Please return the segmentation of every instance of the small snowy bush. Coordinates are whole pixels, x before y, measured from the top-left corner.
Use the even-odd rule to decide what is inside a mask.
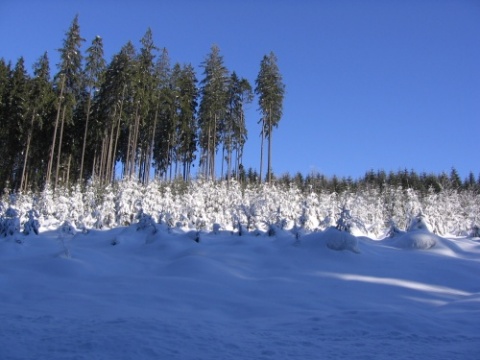
[[[20,225],[19,212],[15,209],[9,207],[5,212],[0,218],[0,235],[4,237],[14,235],[20,233]]]
[[[143,212],[143,210],[140,210],[136,218],[138,221],[137,226],[136,224],[137,231],[145,231],[150,230],[152,234],[156,234],[157,230],[156,224],[152,216]]]
[[[25,222],[23,226],[24,226],[23,232],[26,236],[33,233],[37,235],[39,234],[40,224],[38,220],[39,216],[38,212],[32,209],[27,212],[27,221]]]
[[[437,244],[438,237],[434,234],[424,230],[415,230],[403,234],[393,239],[392,246],[403,249],[412,249],[425,250],[429,249],[433,247]]]

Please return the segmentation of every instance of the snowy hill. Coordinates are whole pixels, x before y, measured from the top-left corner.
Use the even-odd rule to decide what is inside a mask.
[[[215,232],[189,232],[147,222],[143,224],[85,233],[65,226],[50,230],[42,228],[39,235],[6,236],[0,240],[0,360],[39,359],[324,359],[478,359],[480,351],[480,242],[478,238],[444,238],[422,229],[413,229],[383,240],[358,237],[330,228],[324,231],[305,234],[276,230],[273,236],[254,231],[240,235],[216,228]]]

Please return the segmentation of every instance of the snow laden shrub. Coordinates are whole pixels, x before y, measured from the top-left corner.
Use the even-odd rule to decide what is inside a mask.
[[[58,230],[59,232],[58,239],[61,245],[62,249],[62,253],[61,255],[66,258],[71,258],[71,253],[70,249],[69,242],[74,235],[76,234],[76,230],[74,225],[69,220],[65,220],[59,228]]]
[[[385,237],[388,238],[392,238],[397,237],[404,234],[406,232],[399,229],[399,228],[395,223],[393,219],[388,222],[389,223],[389,227],[386,233]]]
[[[299,240],[295,241],[294,245],[303,247],[316,249],[317,248],[324,248],[335,251],[350,251],[357,254],[360,253],[358,246],[358,241],[355,236],[345,231],[341,231],[334,227],[330,227],[324,230],[305,235]]]
[[[346,250],[351,251],[355,253],[360,253],[358,246],[358,239],[353,235],[347,231],[343,231],[336,228],[330,227],[324,231],[322,235],[325,239],[326,246],[330,249],[338,251],[342,251]]]
[[[136,227],[137,231],[148,231],[152,234],[158,233],[157,232],[157,228],[156,223],[152,216],[144,212],[143,209],[140,209],[136,217],[137,222]]]
[[[19,212],[15,209],[10,207],[5,210],[5,212],[0,215],[0,236],[6,237],[15,235],[20,233],[20,223]]]
[[[398,234],[399,235],[392,237],[391,244],[395,247],[403,249],[411,249],[426,250],[435,247],[439,240],[439,237],[431,232],[430,231],[424,216],[421,212],[414,218],[411,221],[406,232]]]
[[[410,220],[410,223],[407,229],[407,232],[418,230],[421,230],[430,232],[430,228],[427,223],[427,221],[423,213],[419,212],[417,215]]]
[[[393,239],[391,244],[395,247],[402,249],[408,249],[427,250],[436,246],[438,240],[438,236],[434,234],[427,231],[417,230],[415,231],[407,232]]]
[[[26,216],[27,216],[27,220],[23,225],[23,234],[27,235],[34,234],[38,235],[39,233],[40,228],[39,215],[37,211],[33,209],[29,209],[31,210],[28,210]]]
[[[469,237],[475,238],[479,238],[480,236],[480,227],[476,225],[473,225],[469,235]]]
[[[351,234],[355,232],[360,231],[366,233],[367,231],[363,222],[360,218],[352,216],[350,210],[343,206],[341,209],[337,219],[335,228],[340,231],[347,232]]]
[[[138,211],[138,203],[142,201],[142,195],[141,186],[138,182],[131,180],[126,180],[118,183],[117,195],[115,201],[116,223],[121,226],[127,226],[132,224],[135,216]]]

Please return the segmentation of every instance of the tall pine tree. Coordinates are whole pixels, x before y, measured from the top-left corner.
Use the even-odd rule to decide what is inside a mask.
[[[267,137],[268,141],[267,181],[270,182],[272,178],[271,155],[272,132],[274,127],[278,127],[278,124],[282,116],[283,110],[283,102],[285,90],[285,86],[283,83],[282,76],[279,71],[276,55],[272,52],[267,56],[266,54],[262,59],[259,73],[256,80],[256,85],[255,92],[259,97],[259,104],[262,115],[261,121],[262,125],[261,134],[262,138],[262,142],[260,172],[260,179],[262,175],[263,157],[263,139]]]
[[[72,122],[74,108],[79,97],[83,90],[83,84],[82,59],[81,46],[84,40],[80,35],[80,28],[77,15],[74,19],[66,35],[63,46],[60,50],[60,58],[59,71],[56,77],[56,83],[58,95],[57,106],[57,112],[55,120],[46,180],[47,184],[50,184],[53,170],[55,149],[57,154],[55,176],[55,185],[58,185],[62,155],[62,146],[65,123]]]
[[[200,138],[200,145],[202,152],[200,162],[203,169],[203,175],[207,178],[215,179],[215,157],[220,138],[220,131],[227,112],[228,100],[228,85],[229,73],[223,62],[223,58],[220,54],[219,46],[213,45],[210,52],[202,65],[204,69],[204,78],[201,82],[201,98],[199,114]]]
[[[85,122],[84,132],[80,165],[80,173],[79,177],[82,182],[83,179],[84,165],[84,161],[88,135],[92,101],[94,96],[99,89],[101,85],[105,71],[106,65],[103,55],[103,42],[101,37],[96,36],[91,45],[87,50],[86,64],[85,69],[85,85],[87,89],[88,95]]]

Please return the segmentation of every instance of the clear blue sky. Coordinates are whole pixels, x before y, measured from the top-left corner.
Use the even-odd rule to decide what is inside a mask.
[[[214,43],[219,46],[227,68],[254,83],[262,56],[272,51],[278,56],[278,64],[286,85],[283,118],[273,136],[273,169],[276,174],[316,171],[328,175],[360,177],[369,169],[391,171],[403,169],[439,173],[456,167],[463,179],[472,170],[477,177],[480,172],[480,0],[368,0],[362,1],[268,0],[178,0],[174,1],[72,0],[2,0],[0,4],[0,56],[13,63],[23,55],[29,68],[45,51],[49,52],[53,74],[58,60],[57,52],[74,17],[78,13],[85,50],[97,34],[103,37],[107,62],[129,39],[139,48],[139,41],[148,27],[152,29],[156,46],[168,48],[172,62],[191,63],[197,68],[197,79],[202,78],[200,65]],[[258,169],[260,148],[257,103],[256,99],[247,110],[249,138],[245,148],[244,166]]]

